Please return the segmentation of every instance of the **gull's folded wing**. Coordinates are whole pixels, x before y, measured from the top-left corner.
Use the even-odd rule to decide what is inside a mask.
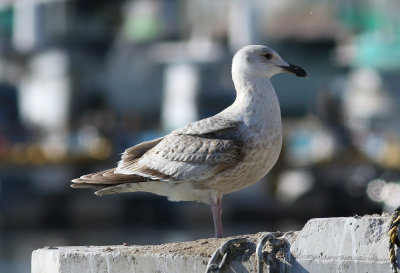
[[[205,179],[214,175],[236,164],[242,157],[242,150],[243,144],[240,136],[239,129],[241,122],[234,121],[215,116],[195,122],[166,136],[156,145],[141,156],[140,158],[135,155],[135,149],[128,149],[123,153],[122,158],[115,172],[116,174],[135,175],[146,177],[153,180],[180,181],[196,180],[200,178]]]

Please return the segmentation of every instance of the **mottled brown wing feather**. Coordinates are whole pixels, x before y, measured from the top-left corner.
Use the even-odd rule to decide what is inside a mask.
[[[160,154],[163,158],[173,161],[201,163],[215,164],[225,162],[235,162],[240,156],[242,148],[242,142],[234,139],[230,139],[208,138],[201,135],[196,136],[194,135],[175,135],[168,138],[162,143],[163,145],[156,146],[151,152],[156,154]]]
[[[162,141],[163,137],[154,140],[143,142],[127,149],[125,151],[122,155],[122,161],[131,161],[140,157],[144,154],[149,150],[155,146],[161,141]]]
[[[132,183],[148,181],[149,179],[145,177],[138,175],[123,175],[115,173],[115,168],[106,170],[90,174],[84,175],[79,178],[72,180],[73,184],[72,183],[71,187],[76,188],[102,188],[107,187],[112,185],[116,185],[124,183]],[[138,158],[160,142],[163,138],[159,138],[154,140],[141,143],[130,148],[126,150],[122,157],[123,160],[128,160],[133,164],[138,161]]]
[[[143,181],[143,177],[142,177],[135,175],[130,176],[128,175],[122,175],[116,174],[114,173],[115,169],[115,168],[111,169],[110,169],[90,174],[88,174],[84,175],[79,178],[73,180],[72,182],[77,183],[88,183],[109,184],[116,184],[120,182],[127,181],[132,181],[136,182],[139,181]]]

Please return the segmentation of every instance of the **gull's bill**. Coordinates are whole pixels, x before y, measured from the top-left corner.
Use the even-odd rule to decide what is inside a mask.
[[[288,64],[288,66],[280,66],[284,71],[285,72],[293,74],[298,77],[307,77],[307,75],[306,71],[302,68],[298,66],[292,64]]]

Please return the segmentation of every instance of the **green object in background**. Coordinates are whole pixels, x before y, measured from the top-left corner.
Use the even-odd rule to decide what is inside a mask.
[[[137,42],[141,42],[153,40],[159,36],[161,30],[160,25],[157,19],[152,17],[146,16],[138,16],[132,17],[127,19],[123,26],[123,30],[125,37],[132,41]]]
[[[343,6],[339,16],[342,22],[355,36],[355,52],[352,64],[357,67],[369,67],[380,70],[396,70],[400,69],[400,15],[400,4],[396,4],[396,1],[385,1],[375,0],[367,1],[357,0],[359,1],[348,2]]]
[[[380,70],[396,70],[400,69],[400,39],[396,39],[395,41],[387,41],[384,39],[374,39],[368,36],[371,35],[365,35],[358,37],[356,43],[356,52],[354,56],[353,62],[355,66],[360,67],[369,67],[374,68]]]
[[[6,37],[11,39],[11,36],[13,24],[13,19],[14,13],[12,8],[10,7],[6,7],[8,8],[0,9],[0,37]]]

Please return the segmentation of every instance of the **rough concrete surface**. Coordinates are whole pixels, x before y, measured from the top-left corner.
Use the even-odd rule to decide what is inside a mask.
[[[288,232],[283,235],[288,243],[276,256],[274,263],[276,272],[352,272],[390,272],[390,266],[388,256],[388,244],[389,216],[366,216],[362,217],[332,218],[311,219],[300,232]],[[230,238],[221,239],[203,239],[191,242],[174,243],[161,245],[133,246],[120,245],[116,246],[92,246],[43,248],[34,251],[32,255],[32,273],[70,273],[87,272],[96,273],[155,272],[159,273],[170,272],[204,272],[206,268],[209,258],[220,245]],[[242,248],[236,249],[232,254],[232,258],[223,272],[256,272],[255,245],[249,245]],[[256,243],[263,233],[242,236]],[[263,271],[267,273],[265,265]]]

